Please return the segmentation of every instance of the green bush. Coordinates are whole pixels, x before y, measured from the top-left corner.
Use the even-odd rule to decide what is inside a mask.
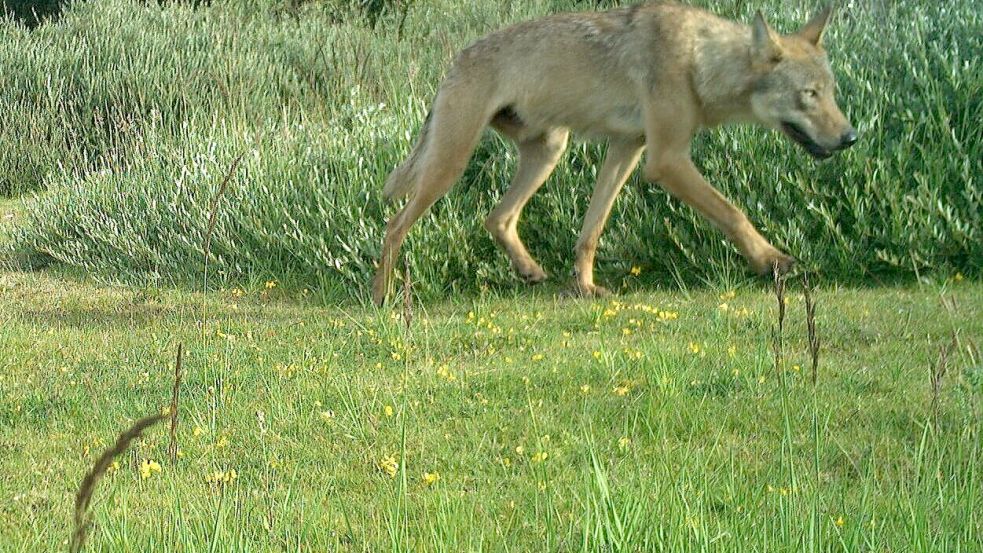
[[[8,192],[39,191],[14,239],[17,250],[110,276],[153,275],[172,281],[197,281],[202,271],[202,240],[212,198],[235,157],[247,152],[218,208],[211,266],[225,282],[260,275],[362,295],[378,254],[385,212],[379,193],[386,174],[406,154],[444,68],[457,50],[492,28],[545,13],[593,6],[596,1],[478,2],[463,10],[451,0],[414,3],[405,14],[394,6],[379,11],[374,25],[331,2],[217,1],[206,8],[109,0],[75,4],[60,20],[30,33],[14,26],[0,27],[0,73],[4,79],[0,187]],[[939,267],[976,275],[983,264],[982,120],[983,116],[983,16],[973,0],[940,3],[928,0],[842,8],[827,37],[843,108],[861,132],[861,143],[833,160],[816,164],[778,135],[751,128],[731,128],[702,134],[693,154],[711,181],[746,210],[765,235],[828,277],[843,281],[895,279]],[[515,164],[513,149],[489,132],[460,183],[411,233],[405,250],[422,291],[512,284],[507,262],[480,224],[506,186]],[[743,267],[733,248],[700,217],[636,175],[620,198],[602,239],[598,268],[609,277],[639,264],[652,281],[698,280]],[[604,146],[575,144],[550,181],[530,204],[520,228],[533,252],[553,275],[569,275],[573,247]],[[790,32],[810,15],[812,2],[772,2],[763,7],[777,28]],[[756,7],[737,0],[718,0],[709,7],[722,15],[748,20]]]

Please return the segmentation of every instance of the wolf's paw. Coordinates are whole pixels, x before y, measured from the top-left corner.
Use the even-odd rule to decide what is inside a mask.
[[[515,264],[514,268],[523,281],[528,284],[537,284],[545,281],[548,277],[547,273],[535,262],[528,262],[530,263]]]
[[[765,276],[784,275],[790,272],[795,266],[796,260],[792,257],[777,250],[751,263],[753,268],[759,275]]]
[[[372,299],[375,305],[381,307],[384,305],[388,291],[388,279],[384,273],[380,269],[373,278],[372,287]]]
[[[611,296],[612,294],[607,288],[594,284],[587,284],[576,282],[569,288],[561,293],[561,297],[584,298],[601,298]]]

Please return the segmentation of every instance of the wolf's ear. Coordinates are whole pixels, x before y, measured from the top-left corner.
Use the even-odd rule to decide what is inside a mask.
[[[823,34],[829,19],[832,12],[832,5],[827,5],[820,11],[807,23],[797,32],[798,36],[816,46],[820,46],[822,41]]]
[[[767,24],[760,10],[756,13],[752,27],[752,55],[755,60],[760,63],[774,63],[782,60],[783,52],[779,40],[779,35]]]

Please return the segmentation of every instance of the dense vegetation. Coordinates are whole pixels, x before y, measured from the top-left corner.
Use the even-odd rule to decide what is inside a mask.
[[[406,302],[401,313],[336,300],[363,297],[390,207],[380,202],[381,181],[409,149],[443,69],[459,48],[492,28],[545,13],[615,5],[605,0],[212,0],[29,0],[20,4],[54,6],[40,25],[16,14],[0,24],[0,536],[0,551],[51,551],[66,547],[78,482],[119,432],[179,394],[175,430],[153,429],[110,465],[91,503],[90,551],[637,551],[922,552],[983,550],[983,356],[983,183],[983,13],[976,0],[843,2],[827,38],[843,106],[862,134],[861,144],[828,162],[815,163],[777,134],[742,127],[708,132],[697,139],[695,157],[713,182],[747,209],[766,234],[828,279],[818,290],[817,379],[812,381],[803,295],[796,280],[783,300],[742,281],[743,261],[704,220],[637,176],[623,194],[602,241],[599,278],[623,293],[615,300],[558,299],[559,282],[521,290],[480,223],[505,188],[515,164],[514,150],[490,132],[459,185],[411,235],[405,251],[421,295],[461,288],[444,302]],[[604,145],[575,144],[551,181],[531,203],[521,230],[547,270],[561,278],[570,271],[572,251]],[[792,31],[817,7],[809,0],[696,0],[721,14],[746,21],[761,6],[779,30]],[[216,214],[207,281],[203,283],[204,239],[213,206]],[[913,282],[852,290],[842,282],[882,283],[935,273]],[[178,385],[172,378],[178,345],[185,351]],[[774,315],[788,311],[781,332]]]
[[[200,277],[209,208],[234,159],[245,154],[218,206],[210,266],[226,281],[273,276],[284,282],[362,295],[379,248],[385,212],[379,195],[385,175],[406,153],[444,68],[456,51],[479,35],[506,23],[556,11],[593,8],[596,3],[567,0],[520,2],[431,0],[412,3],[215,0],[210,5],[106,0],[71,4],[61,17],[31,31],[11,20],[0,26],[0,114],[0,193],[25,199],[26,216],[13,238],[21,260],[65,263],[104,275],[186,281]],[[826,38],[840,87],[840,103],[863,135],[860,144],[832,161],[816,164],[777,134],[744,127],[708,132],[695,145],[695,157],[712,182],[746,209],[765,235],[832,280],[882,281],[942,268],[976,275],[983,264],[983,126],[983,14],[975,0],[913,1],[844,4]],[[422,291],[513,284],[507,262],[480,225],[506,186],[516,161],[512,148],[491,133],[480,146],[462,182],[411,235],[406,252]],[[735,251],[699,215],[635,176],[621,197],[602,241],[599,270],[610,279],[637,264],[650,282],[692,281],[745,270]],[[569,275],[573,246],[604,145],[575,144],[547,186],[531,203],[520,229],[550,274]],[[760,6],[779,30],[792,31],[815,9],[813,2],[712,0],[709,9],[745,21]]]

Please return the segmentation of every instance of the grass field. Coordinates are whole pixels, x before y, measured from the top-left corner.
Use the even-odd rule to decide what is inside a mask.
[[[740,128],[704,133],[693,146],[696,162],[773,241],[816,271],[821,363],[813,385],[801,283],[790,281],[780,361],[774,352],[778,304],[768,284],[748,276],[735,249],[695,213],[634,176],[619,200],[599,249],[599,281],[619,292],[613,300],[561,299],[576,235],[603,145],[576,144],[530,207],[520,230],[554,279],[535,289],[520,285],[480,224],[514,170],[514,152],[493,134],[482,141],[463,180],[412,233],[404,251],[415,284],[409,325],[398,294],[394,307],[380,311],[364,301],[387,212],[379,196],[384,176],[405,155],[447,61],[470,40],[500,25],[552,12],[615,5],[606,0],[476,0],[376,1],[214,0],[210,2],[75,1],[55,20],[32,29],[0,21],[0,444],[0,551],[64,551],[72,534],[75,493],[86,471],[126,427],[170,404],[178,346],[184,349],[174,460],[167,422],[147,433],[115,461],[95,491],[87,551],[491,551],[983,552],[983,272],[983,14],[975,0],[844,2],[826,38],[845,110],[862,135],[861,144],[829,161],[816,165],[775,134]],[[810,0],[711,0],[694,2],[745,22],[760,6],[779,30],[791,31],[816,8]],[[206,264],[203,240],[214,205],[216,223]],[[216,196],[226,174],[232,174],[225,196]]]
[[[31,31],[0,25],[0,71],[6,83],[0,102],[6,121],[0,128],[0,193],[46,191],[25,210],[24,223],[15,234],[16,249],[33,264],[57,262],[115,278],[183,283],[200,281],[203,234],[214,195],[237,156],[244,155],[218,208],[213,243],[213,283],[272,278],[304,287],[330,289],[340,298],[363,298],[387,211],[380,194],[384,177],[403,157],[423,121],[438,81],[457,50],[491,29],[548,13],[608,6],[616,2],[579,0],[482,1],[432,0],[411,3],[362,2],[370,11],[341,9],[346,1],[216,0],[195,10],[187,3],[103,0],[76,3],[56,22]],[[839,84],[839,102],[862,136],[859,145],[819,165],[778,134],[742,126],[700,134],[693,157],[712,182],[743,208],[768,239],[836,283],[905,281],[931,271],[979,277],[983,261],[983,126],[983,15],[976,0],[846,3],[834,18],[825,41]],[[441,298],[446,292],[515,286],[515,277],[482,226],[482,218],[500,198],[515,167],[514,149],[491,134],[480,144],[461,182],[414,231],[405,251],[422,295]],[[634,265],[644,267],[643,280],[652,285],[719,280],[720,274],[744,270],[737,254],[705,220],[635,174],[619,199],[598,252],[601,274],[621,275]],[[576,143],[528,207],[520,229],[548,273],[569,275],[574,244],[604,146]],[[791,33],[817,9],[814,0],[701,0],[694,3],[747,23],[760,7],[779,30]],[[411,4],[409,11],[385,8]]]
[[[362,308],[317,307],[303,292],[286,293],[273,284],[207,293],[99,285],[62,272],[0,274],[0,459],[4,468],[0,504],[0,548],[24,551],[57,550],[69,536],[74,489],[97,454],[137,417],[158,412],[170,399],[177,343],[186,346],[176,463],[167,459],[167,429],[155,429],[120,459],[96,492],[91,549],[108,551],[325,550],[354,551],[979,551],[983,545],[981,474],[983,395],[983,285],[966,281],[902,288],[820,290],[817,323],[823,343],[818,386],[811,385],[800,292],[790,286],[784,370],[776,373],[771,344],[777,302],[767,289],[751,287],[629,293],[612,302],[556,300],[550,288],[509,296],[489,295],[416,309],[409,331],[394,313]],[[930,370],[955,332],[958,345],[951,351],[934,416]]]

